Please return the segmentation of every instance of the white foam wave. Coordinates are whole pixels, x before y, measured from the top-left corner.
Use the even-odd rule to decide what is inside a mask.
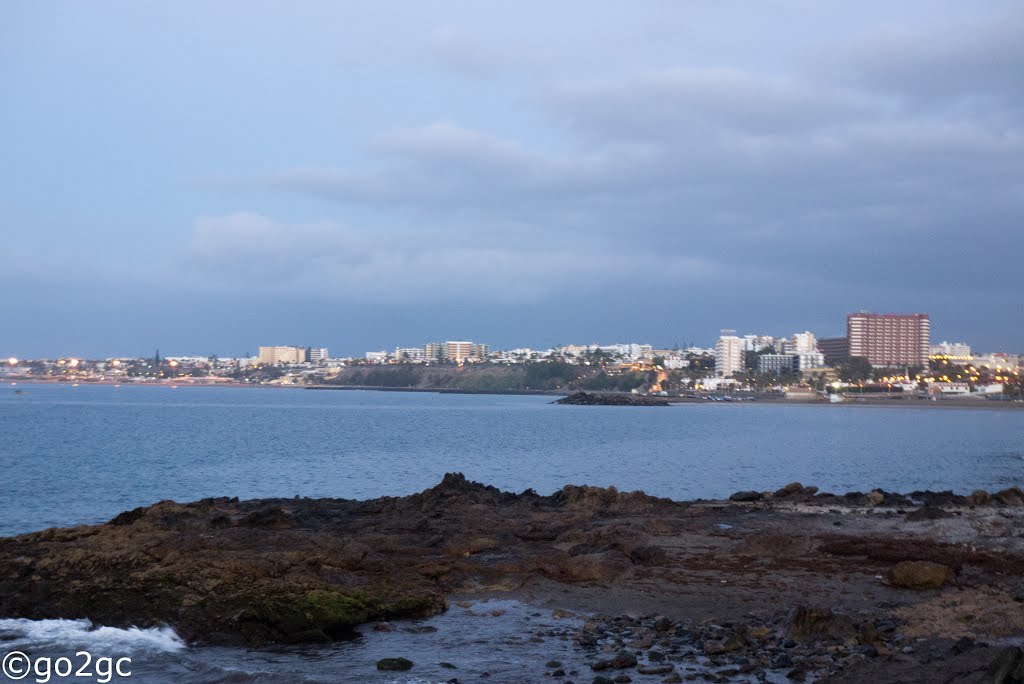
[[[36,646],[55,645],[67,645],[164,651],[179,651],[186,647],[185,642],[169,627],[143,629],[138,627],[118,628],[103,626],[94,626],[92,622],[86,619],[75,620],[57,619],[32,620],[24,619],[0,619],[0,637],[6,637],[7,644],[31,644]]]

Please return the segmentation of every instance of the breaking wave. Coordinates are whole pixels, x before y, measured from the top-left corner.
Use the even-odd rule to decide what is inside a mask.
[[[27,619],[0,619],[0,642],[6,642],[4,646],[30,645],[38,647],[71,645],[98,648],[113,648],[170,652],[186,649],[186,644],[170,627],[148,628],[144,629],[135,627],[119,628],[104,626],[95,626],[87,619],[74,620],[58,619],[31,620]]]

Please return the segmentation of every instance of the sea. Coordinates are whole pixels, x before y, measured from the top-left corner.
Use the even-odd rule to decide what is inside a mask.
[[[771,490],[796,481],[828,491],[997,490],[1024,483],[1024,410],[710,402],[664,407],[553,406],[550,396],[489,395],[356,391],[320,391],[284,388],[60,385],[0,386],[0,537],[53,527],[105,522],[122,511],[168,499],[185,502],[213,496],[370,498],[414,493],[437,484],[448,471],[510,491],[530,489],[547,495],[567,484],[613,486],[676,499],[721,498],[740,490]],[[544,662],[556,659],[587,674],[547,608],[506,600],[462,608],[385,633],[368,630],[352,641],[326,646],[251,650],[189,646],[168,628],[124,630],[72,620],[27,621],[0,616],[0,656],[15,651],[51,659],[85,648],[132,659],[133,675],[107,681],[184,682],[418,682],[477,681],[502,682],[545,681]],[[377,672],[376,659],[398,654],[418,662],[410,673]],[[100,681],[53,674],[48,681]]]

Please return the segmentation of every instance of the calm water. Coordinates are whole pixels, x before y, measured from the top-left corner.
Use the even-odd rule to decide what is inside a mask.
[[[5,385],[0,390],[0,535],[106,520],[124,510],[166,499],[189,501],[211,496],[322,496],[361,498],[412,493],[437,484],[446,471],[461,471],[471,478],[509,490],[550,493],[566,484],[612,485],[679,499],[726,496],[739,489],[773,489],[795,480],[840,492],[880,487],[890,490],[1003,488],[1024,482],[1024,411],[713,404],[655,408],[553,406],[548,397],[463,395],[244,388],[199,388],[23,385],[21,396]]]

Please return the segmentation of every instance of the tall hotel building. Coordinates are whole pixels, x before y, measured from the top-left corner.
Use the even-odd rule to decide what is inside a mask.
[[[734,334],[728,334],[735,332],[730,330],[722,330],[723,335],[719,337],[715,349],[715,375],[722,378],[730,378],[733,374],[745,370],[743,341]]]
[[[849,347],[849,357],[865,357],[874,367],[928,366],[930,352],[930,322],[928,314],[879,314],[862,312],[847,315],[847,336]]]

